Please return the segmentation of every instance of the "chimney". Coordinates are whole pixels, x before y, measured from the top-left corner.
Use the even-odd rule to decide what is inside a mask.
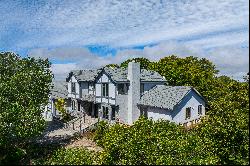
[[[140,97],[140,63],[136,63],[133,61],[128,63],[128,79],[130,82],[128,93],[128,116],[127,120],[129,125],[133,125],[131,124],[138,119],[140,115],[140,111],[138,107],[137,106],[138,101],[139,103]]]

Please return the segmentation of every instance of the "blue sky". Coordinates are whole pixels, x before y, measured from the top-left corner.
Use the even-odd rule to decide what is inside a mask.
[[[0,0],[0,51],[14,51],[22,56],[47,57],[52,61],[52,69],[57,79],[64,79],[67,73],[72,69],[87,68],[96,68],[111,63],[120,63],[128,58],[137,57],[145,57],[151,60],[158,60],[163,57],[174,54],[180,57],[192,56],[204,57],[215,63],[221,73],[240,80],[245,73],[249,71],[249,1],[245,0],[143,0],[70,0]]]

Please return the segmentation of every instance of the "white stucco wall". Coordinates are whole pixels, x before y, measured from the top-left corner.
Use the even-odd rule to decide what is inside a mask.
[[[115,85],[104,72],[97,81],[97,83],[95,85],[96,102],[101,103],[108,103],[114,105],[115,103],[116,91],[116,87]],[[101,94],[102,92],[101,83],[108,83],[109,89],[109,96],[107,97],[102,97]]]
[[[186,95],[178,106],[179,107],[174,108],[174,110],[172,114],[173,120],[174,121],[177,123],[184,123],[189,122],[198,118],[205,115],[205,101],[196,93],[192,90]],[[186,109],[187,107],[191,107],[191,118],[189,119],[185,119],[186,117]],[[202,115],[198,115],[198,105],[202,105]]]
[[[148,107],[147,110],[148,114],[148,118],[152,118],[154,120],[162,119],[172,121],[172,119],[171,112],[169,110],[158,108],[152,107]]]

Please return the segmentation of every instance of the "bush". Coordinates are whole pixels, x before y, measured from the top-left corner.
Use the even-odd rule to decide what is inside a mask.
[[[103,130],[103,125],[98,129],[102,130],[96,132],[96,142],[105,149],[99,155],[99,160],[100,164],[147,164],[194,164],[213,164],[217,162],[217,157],[209,153],[204,153],[204,140],[199,138],[199,136],[194,133],[188,132],[182,127],[168,121],[162,120],[155,121],[146,119],[142,117],[137,121],[135,122],[133,126],[127,126],[119,124],[116,124],[107,129]]]
[[[46,161],[45,160],[44,164],[49,165],[92,165],[93,163],[93,154],[87,150],[82,148],[72,148],[68,149],[64,148],[61,148],[53,153],[51,157]]]

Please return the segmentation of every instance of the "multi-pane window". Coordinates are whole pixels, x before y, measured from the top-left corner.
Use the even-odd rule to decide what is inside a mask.
[[[187,107],[189,108],[186,108],[186,119],[190,119],[191,115],[191,107]]]
[[[108,83],[102,83],[102,96],[108,97],[109,95],[109,88]]]
[[[71,85],[71,92],[75,93],[76,91],[76,84],[72,82]]]
[[[126,84],[122,83],[124,84],[119,84],[117,85],[118,93],[119,94],[127,94],[128,92],[128,84]]]
[[[198,115],[202,115],[202,105],[198,105]]]

